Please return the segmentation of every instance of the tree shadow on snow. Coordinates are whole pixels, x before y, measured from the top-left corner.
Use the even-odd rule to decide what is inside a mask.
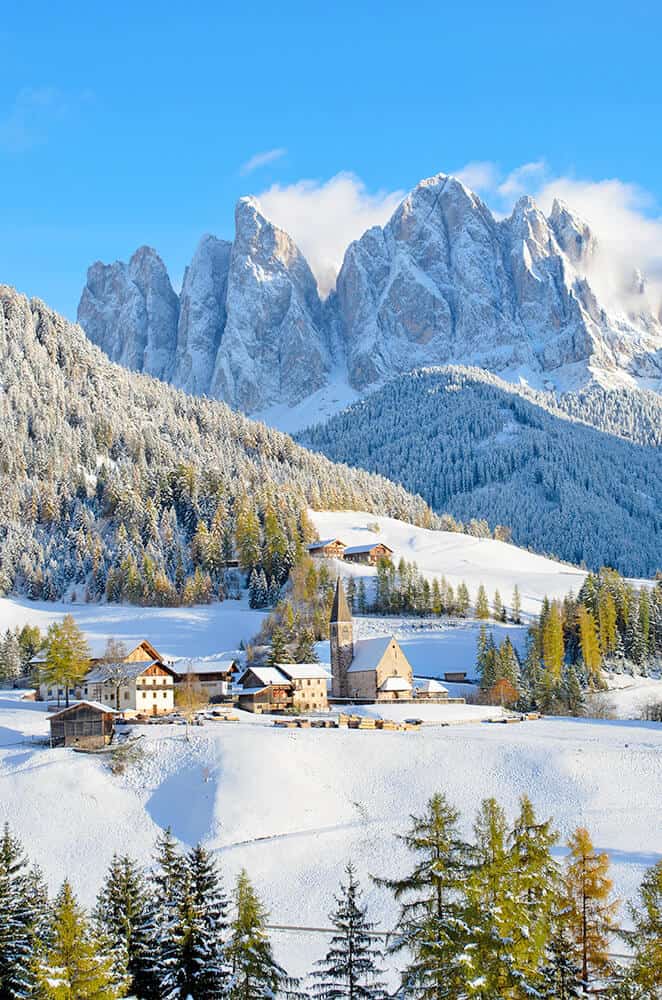
[[[146,809],[153,821],[163,829],[170,828],[174,836],[189,846],[193,846],[207,838],[211,831],[213,822],[215,802],[216,784],[213,780],[206,780],[208,774],[203,767],[191,765],[166,778],[155,790],[146,804]]]

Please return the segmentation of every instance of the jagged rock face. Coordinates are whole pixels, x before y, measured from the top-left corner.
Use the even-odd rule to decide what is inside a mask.
[[[545,369],[588,357],[592,342],[583,322],[581,306],[572,288],[574,278],[547,219],[530,199],[521,199],[510,218],[499,223],[482,201],[455,179],[441,175],[422,182],[405,200],[384,229],[373,229],[349,248],[337,284],[339,306],[343,320],[351,380],[359,388],[391,373],[408,370],[417,365],[440,364],[466,359],[492,370],[528,365]]]
[[[78,320],[91,340],[105,351],[111,359],[133,370],[143,371],[165,380],[171,378],[176,344],[179,309],[178,299],[172,288],[164,263],[155,251],[148,247],[141,247],[131,258],[128,265],[118,261],[108,266],[98,261],[88,269],[87,280],[78,309]]]
[[[600,248],[586,223],[558,200],[546,217],[530,197],[521,198],[508,218],[497,220],[487,206],[455,178],[440,174],[421,182],[400,205],[386,226],[372,228],[348,248],[335,290],[322,305],[310,267],[290,237],[264,218],[255,199],[240,199],[235,212],[236,235],[233,243],[204,236],[185,275],[180,297],[175,296],[160,258],[146,247],[138,251],[128,264],[92,265],[79,308],[79,319],[90,338],[121,364],[167,379],[190,393],[211,395],[251,414],[277,404],[295,405],[329,382],[332,362],[359,391],[415,367],[453,363],[476,365],[512,378],[542,375],[541,382],[563,389],[589,381],[598,372],[640,376],[657,384],[662,375],[662,316],[651,302],[643,275],[635,275],[611,312],[595,293],[594,278],[601,275]]]
[[[322,326],[322,310],[315,279],[306,261],[290,237],[267,221],[260,213],[255,200],[246,198],[239,201],[235,215],[236,234],[231,254],[226,303],[227,319],[212,381],[211,395],[229,401],[249,413],[278,402],[295,404],[324,384],[330,363]]]
[[[226,299],[229,267],[232,246],[231,242],[220,240],[211,235],[205,235],[200,242],[192,261],[185,271],[180,298],[180,307],[173,381],[179,387],[192,394],[209,394],[215,365],[226,321]]]

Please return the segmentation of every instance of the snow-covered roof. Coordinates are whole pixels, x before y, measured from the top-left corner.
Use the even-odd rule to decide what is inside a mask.
[[[327,678],[329,674],[329,670],[323,665],[318,662],[315,663],[277,664],[277,668],[288,677],[295,679],[300,679],[311,678],[318,679]]]
[[[392,642],[393,636],[380,636],[376,637],[358,640],[354,644],[354,656],[348,672],[356,672],[374,670],[378,665]]]
[[[405,678],[397,676],[392,676],[385,679],[385,680],[380,686],[379,691],[391,691],[395,692],[406,691],[411,691],[411,685],[407,682]]]
[[[309,551],[325,547],[329,545],[337,544],[344,545],[344,544],[340,539],[336,538],[326,538],[328,539],[317,540],[311,543],[309,543],[307,547]]]
[[[95,660],[102,659],[106,652],[108,645],[108,637],[96,637],[91,638],[86,636],[87,643],[90,653],[90,659]],[[127,656],[140,647],[142,643],[146,643],[150,651],[159,655],[157,650],[148,641],[143,639],[135,643],[133,639],[123,643]],[[36,664],[45,663],[47,659],[47,654],[46,650],[42,650],[33,657],[30,662]]]
[[[109,706],[97,701],[83,699],[81,700],[71,702],[70,705],[54,713],[51,717],[51,719],[55,718],[69,711],[73,708],[82,706],[84,705],[103,712],[106,713],[116,714],[116,710]]]
[[[421,691],[427,693],[448,693],[448,689],[437,680],[433,679],[424,679],[416,682],[416,688]]]
[[[368,553],[372,551],[376,547],[380,545],[392,553],[393,550],[383,542],[377,541],[369,544],[347,547],[345,549],[345,555]]]
[[[102,663],[92,668],[84,677],[84,683],[103,683],[111,678],[113,670],[117,667],[121,670],[121,675],[127,679],[134,679],[141,675],[149,668],[157,664],[162,665],[157,659],[150,661],[122,661],[118,664]]]
[[[229,673],[237,661],[235,657],[222,657],[224,658],[200,659],[198,660],[182,659],[172,663],[172,669],[180,676],[184,676],[190,673],[197,676],[214,673]]]
[[[276,684],[289,684],[289,679],[281,670],[276,667],[262,666],[250,666],[244,673],[240,679],[240,684],[243,680],[243,678],[249,671],[255,676],[262,686],[266,686]]]

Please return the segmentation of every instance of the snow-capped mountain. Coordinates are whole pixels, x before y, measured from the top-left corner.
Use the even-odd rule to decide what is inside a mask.
[[[546,217],[530,197],[521,198],[508,218],[497,219],[483,201],[454,177],[440,174],[421,182],[401,203],[386,226],[372,228],[348,247],[334,292],[322,303],[311,268],[290,237],[265,218],[254,198],[240,199],[235,214],[236,235],[232,243],[204,236],[186,272],[180,296],[174,294],[164,266],[156,252],[144,246],[125,264],[91,266],[77,316],[88,336],[116,361],[166,380],[190,392],[210,395],[252,414],[281,403],[291,408],[339,380],[359,392],[421,365],[455,363],[478,365],[512,380],[560,390],[582,386],[595,379],[606,384],[641,384],[657,389],[662,385],[662,321],[647,301],[645,276],[633,274],[626,308],[605,307],[591,283],[600,265],[599,246],[588,225],[558,201]]]

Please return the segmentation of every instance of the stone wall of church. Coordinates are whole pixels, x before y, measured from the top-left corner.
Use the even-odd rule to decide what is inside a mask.
[[[348,691],[347,672],[353,658],[353,627],[351,622],[331,622],[330,627],[330,648],[332,675],[332,693],[334,697],[344,698],[349,697]]]

